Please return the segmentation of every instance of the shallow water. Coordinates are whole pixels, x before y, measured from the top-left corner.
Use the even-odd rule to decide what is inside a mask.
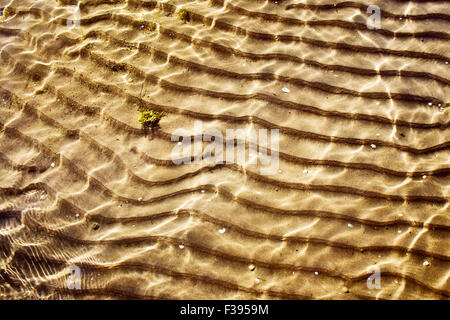
[[[328,0],[316,1],[231,1],[81,1],[79,17],[72,1],[0,0],[3,9],[0,19],[0,128],[0,299],[140,298],[139,299],[445,299],[450,296],[449,202],[450,186],[449,72],[449,3],[437,2],[362,1],[332,6]],[[176,166],[172,161],[177,142],[170,139],[180,128],[188,138],[216,129],[225,137],[228,129],[279,129],[279,160],[274,174],[262,175],[261,166],[245,162],[222,164],[199,161]],[[167,112],[157,129],[144,131],[138,120],[138,107]],[[368,30],[366,7],[373,4],[381,6],[381,30]],[[380,288],[370,288],[366,282],[376,268],[380,271]],[[184,7],[190,14],[190,21],[180,21],[178,13]]]

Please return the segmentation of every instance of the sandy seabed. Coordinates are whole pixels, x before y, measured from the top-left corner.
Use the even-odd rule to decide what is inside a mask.
[[[0,0],[0,299],[136,298],[141,299],[448,299],[450,295],[450,165],[449,93],[450,5],[447,1],[360,0],[356,2],[223,0],[200,1],[72,0]],[[262,175],[258,166],[239,163],[213,164],[203,161],[174,165],[172,135],[181,128],[194,137],[196,121],[201,121],[203,129],[279,129],[279,166],[274,175]],[[158,127],[145,133],[138,120],[137,108],[166,112]],[[381,29],[369,30],[366,26],[368,5],[380,5]],[[367,280],[377,268],[380,272],[380,287],[368,287]],[[76,286],[69,285],[76,275]]]

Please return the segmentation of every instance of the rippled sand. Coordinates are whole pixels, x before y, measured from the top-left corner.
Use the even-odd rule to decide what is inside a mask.
[[[72,0],[0,0],[2,11],[0,23],[0,299],[140,298],[159,299],[448,299],[450,295],[449,197],[450,193],[449,44],[450,5],[445,1],[400,1],[362,0],[337,4],[333,1],[183,1],[81,0],[81,25],[70,28]],[[201,119],[204,129],[280,128],[280,163],[276,175],[262,175],[257,168],[238,164],[212,165],[204,162],[177,166],[173,164],[171,135],[180,127],[194,137],[194,122]],[[158,129],[144,134],[136,112],[139,106],[167,112]],[[367,30],[367,5],[381,6],[382,30]],[[369,289],[366,282],[374,265],[381,270],[381,289]],[[81,287],[69,289],[68,280],[73,266],[80,268]],[[190,21],[183,23],[177,13],[183,8],[189,11]]]

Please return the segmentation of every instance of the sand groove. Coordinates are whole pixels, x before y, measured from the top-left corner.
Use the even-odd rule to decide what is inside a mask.
[[[310,5],[288,1],[183,1],[88,0],[80,1],[80,26],[68,27],[73,0],[45,1],[0,1],[4,9],[0,21],[0,176],[0,298],[33,298],[184,299],[188,298],[273,299],[448,299],[450,295],[449,270],[450,121],[448,113],[450,85],[449,66],[448,4],[444,1],[424,2],[372,1],[382,7],[383,28],[369,31],[365,23],[368,0],[333,3],[323,0]],[[243,163],[212,164],[204,161],[174,165],[172,151],[178,142],[171,140],[177,129],[185,128],[184,139],[198,138],[195,121],[224,134],[227,129],[279,129],[279,169],[271,176],[259,173],[259,167]],[[137,120],[137,107],[167,112],[158,129],[144,132]],[[382,289],[372,290],[365,285],[372,266],[381,268]],[[68,268],[75,265],[81,269],[81,288],[67,288]],[[253,145],[237,138],[219,141],[224,145],[243,142],[247,151]],[[181,8],[188,9],[190,20],[183,23],[177,16]],[[259,151],[274,155],[275,149],[255,144]],[[196,154],[178,160],[195,160]]]

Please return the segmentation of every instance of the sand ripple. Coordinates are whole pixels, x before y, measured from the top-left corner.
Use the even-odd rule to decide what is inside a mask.
[[[449,63],[448,3],[408,1],[315,2],[219,0],[204,1],[66,0],[54,1],[0,0],[2,11],[0,18],[0,253],[0,299],[66,298],[213,299],[442,299],[450,298],[449,199],[450,192]],[[204,161],[176,166],[172,161],[172,134],[184,127],[187,137],[194,137],[196,120],[207,129],[280,129],[279,171],[274,175],[263,176],[256,167],[239,164],[211,164]],[[140,107],[166,112],[158,130],[143,132],[136,111]],[[366,27],[367,7],[374,4],[381,5],[382,28],[370,31]],[[381,289],[370,289],[366,283],[375,266],[381,271]],[[78,286],[69,285],[73,270],[79,270]],[[184,23],[177,12],[187,9],[190,19]],[[75,10],[79,1],[80,16]]]

